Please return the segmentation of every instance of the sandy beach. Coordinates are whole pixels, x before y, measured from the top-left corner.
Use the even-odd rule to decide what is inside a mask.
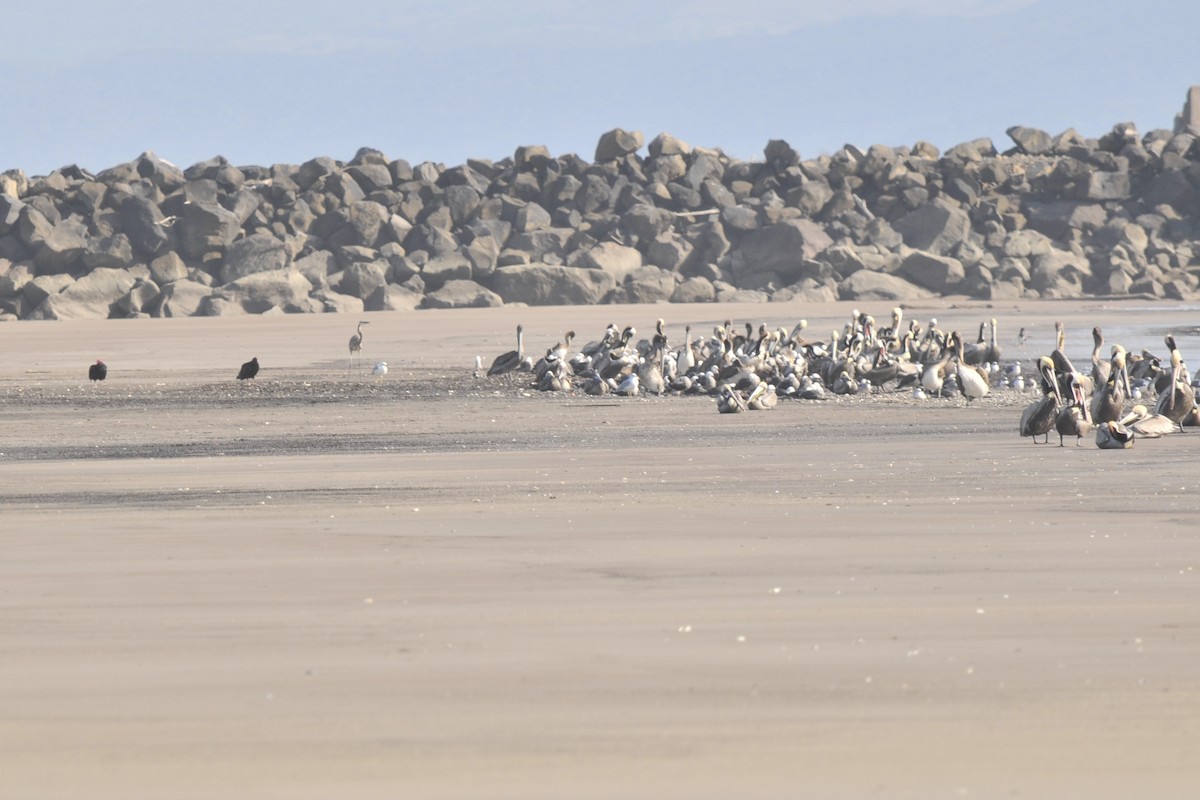
[[[1032,399],[1003,389],[969,406],[962,398],[916,401],[906,392],[816,402],[784,401],[772,412],[720,416],[709,397],[596,398],[535,392],[520,377],[474,378],[473,365],[512,347],[515,324],[524,324],[530,352],[544,352],[570,326],[587,342],[611,322],[649,332],[661,316],[674,342],[727,320],[789,326],[806,317],[815,338],[849,319],[850,303],[519,308],[365,314],[364,374],[347,368],[346,343],[358,319],[336,315],[12,323],[0,326],[0,422],[0,798],[729,798],[1074,798],[1195,798],[1200,783],[1200,432],[1138,442],[1130,451],[1036,445],[1016,435],[1021,408]],[[1007,358],[1028,362],[1051,348],[1054,319],[1066,321],[1070,356],[1088,362],[1093,324],[1131,350],[1163,351],[1162,334],[1173,331],[1185,358],[1200,363],[1200,307],[1132,300],[992,304],[932,300],[905,313],[972,336],[982,320],[997,317]],[[256,355],[263,367],[256,381],[234,381],[239,364]],[[109,364],[109,380],[93,386],[85,371],[99,357]],[[377,359],[391,367],[382,380],[368,374]],[[888,304],[861,307],[886,320]]]

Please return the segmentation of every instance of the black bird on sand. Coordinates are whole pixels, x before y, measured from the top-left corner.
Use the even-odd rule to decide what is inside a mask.
[[[98,359],[95,364],[89,365],[88,376],[91,381],[104,381],[107,375],[107,366],[103,361]]]
[[[237,380],[254,379],[259,370],[259,364],[257,358],[255,357],[248,362],[243,363],[237,376]]]

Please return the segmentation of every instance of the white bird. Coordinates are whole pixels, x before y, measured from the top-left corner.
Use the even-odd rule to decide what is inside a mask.
[[[928,398],[924,390],[919,386],[915,386],[912,395],[914,399],[919,400],[924,400]]]
[[[381,378],[387,374],[388,370],[387,362],[381,361],[375,364],[371,374],[377,378]]]

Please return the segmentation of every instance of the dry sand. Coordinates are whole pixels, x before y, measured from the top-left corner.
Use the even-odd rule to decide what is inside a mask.
[[[386,379],[346,377],[345,346],[355,320],[329,316],[36,323],[1,325],[0,402],[0,796],[7,798],[366,798],[861,797],[1188,798],[1200,796],[1200,433],[1138,443],[1131,451],[1033,445],[1015,434],[1023,399],[1002,391],[980,402],[911,400],[906,394],[819,403],[783,402],[771,413],[718,416],[709,398],[599,399],[528,392],[517,380],[471,378],[472,360],[511,348],[515,323],[525,323],[530,351],[544,350],[567,326],[596,339],[609,321],[647,331],[663,315],[676,342],[686,321],[703,331],[724,318],[789,326],[803,315],[817,332],[843,323],[849,304],[563,308],[367,314],[366,362],[389,361]],[[1162,331],[1176,330],[1185,356],[1200,362],[1197,307],[1132,303],[929,304],[907,313],[972,333],[981,319],[998,316],[1007,353],[1029,360],[1049,347],[1052,319],[1067,320],[1072,354],[1086,362],[1093,323],[1129,347],[1162,350]],[[255,354],[264,365],[257,382],[234,382],[237,365]],[[95,387],[82,378],[97,356],[109,362],[110,380]],[[1033,336],[1024,352],[1013,343],[1021,325]]]

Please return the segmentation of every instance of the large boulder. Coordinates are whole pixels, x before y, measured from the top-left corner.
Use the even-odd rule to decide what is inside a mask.
[[[801,218],[787,220],[761,228],[745,237],[740,250],[734,251],[731,263],[734,276],[740,286],[745,281],[752,282],[755,276],[761,276],[779,286],[791,284],[805,276],[804,263],[833,244],[833,240],[820,225],[810,220]],[[767,285],[765,280],[758,285]]]
[[[185,256],[198,259],[209,253],[223,251],[237,236],[242,230],[236,215],[216,203],[191,202],[185,205],[175,227],[180,238],[181,246]]]
[[[864,270],[860,270],[839,282],[838,287],[839,298],[843,300],[901,301],[931,298],[934,294],[898,276]]]
[[[905,244],[912,248],[940,255],[947,255],[968,238],[971,231],[971,223],[968,214],[954,202],[940,198],[917,208],[893,222],[892,226],[903,238]]]
[[[507,303],[521,302],[530,305],[593,305],[599,303],[617,284],[616,278],[606,270],[576,268],[542,264],[530,264],[498,268],[489,279],[490,287]]]
[[[1189,133],[1196,136],[1200,136],[1200,86],[1191,86],[1188,91],[1183,110],[1177,117],[1175,121],[1175,132],[1180,133]]]
[[[128,195],[121,201],[119,210],[121,230],[126,234],[136,251],[148,258],[153,258],[163,254],[174,245],[171,224],[179,220],[168,220],[156,204],[148,199],[139,195]]]
[[[290,254],[285,244],[268,232],[260,231],[232,243],[226,251],[220,274],[220,283],[225,284],[254,273],[276,271],[286,268],[291,260]]]
[[[613,242],[601,242],[590,249],[583,255],[578,265],[588,269],[601,270],[613,276],[615,283],[620,283],[628,276],[643,266],[643,258],[641,253],[636,249]]]
[[[705,303],[716,302],[716,290],[711,281],[704,277],[696,276],[684,280],[676,286],[670,298],[671,303]]]
[[[641,131],[627,131],[618,128],[607,132],[601,136],[596,148],[594,161],[601,163],[618,160],[636,151],[641,148],[644,142],[644,137]]]
[[[59,292],[49,295],[27,318],[32,319],[105,319],[120,311],[118,304],[137,282],[137,278],[129,271],[120,269],[98,269],[77,280],[73,281]]]
[[[212,289],[207,285],[182,277],[162,286],[159,298],[155,307],[150,310],[154,316],[165,317],[186,317],[196,315],[203,301],[211,295]]]
[[[946,256],[940,256],[922,251],[911,251],[901,263],[898,274],[910,282],[939,294],[952,293],[965,277],[965,271],[963,265],[958,259]]]
[[[1054,143],[1053,138],[1046,132],[1038,129],[1022,126],[1012,126],[1005,132],[1013,141],[1021,153],[1028,155],[1041,155],[1049,152],[1053,149]]]
[[[449,280],[440,288],[424,295],[423,308],[477,308],[502,306],[504,302],[501,296],[471,280]]]
[[[60,221],[56,224],[37,250],[35,256],[35,264],[39,272],[45,274],[68,272],[79,262],[87,251],[89,242],[87,226],[80,219],[68,218]]]
[[[259,272],[242,277],[221,287],[213,293],[213,297],[228,300],[238,304],[248,313],[261,313],[273,308],[287,309],[301,307],[307,299],[312,287],[311,283],[294,268],[269,272]]]

